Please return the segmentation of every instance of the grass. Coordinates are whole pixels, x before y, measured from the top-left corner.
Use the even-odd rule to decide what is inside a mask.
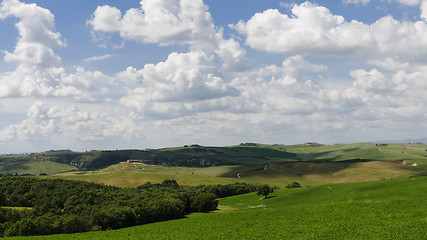
[[[89,172],[69,172],[46,177],[58,177],[68,179],[88,181],[123,187],[134,187],[149,181],[157,183],[167,179],[175,179],[180,185],[223,184],[242,182],[257,184],[267,184],[283,188],[291,182],[296,181],[305,187],[298,189],[278,189],[268,199],[263,199],[253,193],[219,200],[219,210],[208,214],[196,213],[182,219],[111,231],[64,235],[44,236],[12,239],[181,239],[372,239],[427,239],[427,177],[407,177],[414,175],[425,175],[427,168],[427,144],[390,144],[386,146],[377,146],[371,143],[359,143],[342,145],[309,145],[287,146],[280,145],[236,146],[221,148],[207,148],[210,155],[218,158],[228,165],[205,168],[168,167],[140,164],[116,164],[101,170]],[[158,150],[165,156],[172,154],[185,154],[185,148],[171,148]],[[403,160],[408,161],[407,165],[401,165]],[[197,157],[199,152],[190,152]],[[417,162],[416,168],[410,165]],[[240,180],[235,176],[240,173]]]
[[[55,162],[47,161],[21,161],[19,162],[10,162],[0,165],[0,173],[21,174],[34,174],[36,175],[41,173],[52,174],[69,171],[76,170],[76,168],[72,166]]]
[[[79,180],[123,187],[135,187],[149,181],[153,183],[159,183],[167,179],[175,179],[180,185],[189,186],[193,186],[203,184],[222,184],[235,183],[238,179],[228,178],[222,178],[214,176],[216,171],[219,175],[229,167],[218,167],[212,169],[208,168],[197,168],[175,167],[165,167],[141,164],[117,164],[102,170],[90,172],[82,174],[65,173],[52,176],[70,180]],[[214,170],[211,172],[208,170]]]
[[[297,158],[308,161],[339,161],[351,159],[389,160],[420,159],[426,161],[427,159],[426,144],[389,144],[386,146],[376,146],[376,144],[370,143],[358,143],[354,144],[333,145],[313,146],[285,146],[286,151],[295,153]]]
[[[219,200],[220,210],[213,213],[204,214],[200,213],[190,215],[186,218],[111,231],[63,235],[44,236],[10,239],[27,239],[31,240],[52,239],[187,239],[427,239],[427,177],[396,179],[371,182],[322,185],[315,187],[296,189],[283,189],[275,191],[269,198],[264,199],[254,193],[231,197]]]
[[[378,146],[372,143],[358,143],[356,144],[330,145],[293,145],[289,146],[281,145],[269,145],[257,144],[253,146],[205,147],[183,147],[169,148],[147,151],[123,151],[78,153],[74,153],[70,155],[58,153],[43,153],[26,156],[0,156],[0,173],[27,173],[36,174],[44,172],[49,174],[73,170],[72,166],[55,163],[49,160],[56,159],[61,162],[73,161],[76,165],[80,160],[80,164],[92,161],[99,154],[104,154],[105,159],[96,163],[100,166],[109,165],[104,162],[116,163],[127,160],[124,157],[129,157],[132,159],[141,159],[150,160],[150,156],[154,156],[152,160],[158,163],[166,162],[172,165],[178,164],[182,161],[187,161],[193,159],[197,162],[204,159],[209,162],[223,165],[233,165],[233,167],[225,170],[222,168],[212,168],[202,174],[210,176],[219,176],[231,178],[235,177],[237,173],[246,172],[245,169],[261,168],[266,164],[295,162],[299,161],[314,162],[330,162],[360,159],[380,161],[390,161],[405,160],[411,163],[415,162],[427,165],[427,144],[390,144],[387,146]],[[223,171],[220,175],[216,171]],[[208,172],[213,170],[213,174]]]
[[[22,211],[32,210],[34,208],[30,207],[12,207],[4,206],[0,206],[0,208],[9,209],[15,210]]]
[[[173,167],[168,167],[140,164],[117,164],[98,171],[88,172],[74,172],[54,175],[54,177],[58,177],[66,179],[87,181],[122,187],[135,187],[149,181],[153,183],[159,183],[166,179],[174,179],[181,185],[189,185],[194,186],[202,184],[226,184],[238,182],[244,182],[252,184],[266,184],[283,188],[291,182],[296,181],[305,186],[315,186],[323,184],[351,182],[373,181],[377,180],[386,179],[407,177],[413,175],[419,175],[426,172],[425,164],[418,167],[406,166],[401,165],[400,162],[384,161],[371,161],[361,162],[345,161],[343,162],[282,162],[270,164],[237,165],[231,165],[203,168]],[[241,179],[237,178],[237,173],[240,173]],[[267,165],[267,170],[263,169]]]

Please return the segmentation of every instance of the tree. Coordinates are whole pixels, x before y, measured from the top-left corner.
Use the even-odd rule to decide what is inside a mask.
[[[263,198],[267,198],[269,194],[274,192],[274,189],[269,186],[270,185],[265,184],[263,185],[261,185],[257,187],[257,195],[261,195],[265,197]]]
[[[204,212],[208,212],[216,209],[218,205],[218,200],[216,200],[217,196],[215,194],[202,192],[194,196],[190,205],[193,211]]]
[[[293,182],[289,184],[285,187],[288,188],[301,188],[301,185],[297,182]]]
[[[25,218],[21,220],[16,222],[9,228],[5,231],[5,236],[28,236],[37,234],[37,228],[35,223],[32,219],[28,218]]]

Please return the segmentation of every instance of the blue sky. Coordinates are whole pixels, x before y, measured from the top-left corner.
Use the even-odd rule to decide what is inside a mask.
[[[62,1],[52,0],[32,1],[2,0],[0,8],[0,153],[40,151],[65,148],[76,150],[136,148],[176,146],[193,143],[222,146],[248,142],[277,143],[291,144],[312,141],[330,143],[419,138],[426,137],[427,60],[427,0],[336,0],[332,1],[164,0],[121,1]]]

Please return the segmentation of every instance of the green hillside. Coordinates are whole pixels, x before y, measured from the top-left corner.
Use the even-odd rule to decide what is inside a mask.
[[[269,198],[264,199],[254,193],[231,197],[220,200],[219,205],[220,210],[214,213],[204,213],[191,214],[188,218],[150,224],[118,230],[101,232],[93,232],[78,234],[15,238],[10,239],[113,239],[427,239],[427,177],[417,177],[393,180],[359,183],[331,184],[308,188],[276,190]]]
[[[159,183],[166,179],[174,179],[181,185],[187,185],[196,186],[202,184],[227,184],[237,182],[244,182],[252,184],[267,184],[279,187],[284,187],[291,182],[297,181],[304,186],[313,186],[330,183],[358,182],[407,177],[413,175],[423,175],[427,172],[424,168],[403,165],[399,162],[387,161],[379,161],[357,162],[348,161],[346,162],[296,162],[265,164],[241,165],[230,165],[204,168],[172,167],[141,164],[117,164],[101,170],[89,172],[74,172],[54,175],[53,177],[57,177],[71,180],[80,180],[93,182],[122,187],[135,187],[149,181],[155,183]],[[238,173],[241,178],[236,178]]]
[[[77,169],[73,166],[67,165],[67,164],[49,161],[20,161],[16,162],[12,162],[4,163],[0,166],[0,173],[5,174],[16,174],[20,175],[25,174],[30,174],[37,175],[41,173],[48,174],[53,174],[63,172],[67,172],[72,171]]]
[[[385,179],[407,177],[413,175],[425,175],[427,170],[427,144],[380,144],[366,143],[331,145],[325,145],[314,143],[294,145],[270,145],[251,143],[245,143],[236,146],[222,147],[210,147],[195,145],[181,147],[158,149],[136,150],[94,151],[80,153],[67,150],[52,151],[16,156],[0,156],[0,174],[21,174],[38,174],[43,173],[52,174],[63,173],[55,176],[70,179],[82,180],[124,187],[135,187],[148,181],[155,182],[160,182],[166,179],[176,179],[180,184],[185,185],[244,182],[256,184],[268,184],[280,187],[286,186],[289,182],[298,181],[304,186],[315,186],[320,184],[350,182],[371,181]],[[131,159],[145,164],[118,164]]]

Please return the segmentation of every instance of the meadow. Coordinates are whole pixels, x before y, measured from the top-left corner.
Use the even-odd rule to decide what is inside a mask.
[[[47,240],[52,239],[220,239],[427,239],[427,177],[412,177],[399,179],[357,183],[330,184],[313,187],[308,187],[297,189],[283,189],[277,190],[265,199],[253,193],[219,199],[219,210],[211,213],[199,213],[191,214],[187,218],[138,226],[124,229],[100,232],[94,232],[66,235],[41,236],[9,239]]]
[[[66,164],[49,161],[29,161],[25,161],[11,162],[7,162],[0,165],[0,173],[7,174],[16,174],[20,175],[25,174],[31,174],[36,175],[41,174],[54,174],[64,172],[68,172],[76,170],[75,166],[71,166]]]
[[[212,213],[193,213],[182,219],[156,223],[123,229],[79,234],[30,237],[25,239],[207,239],[347,239],[427,239],[426,195],[427,179],[427,144],[390,144],[386,145],[369,143],[323,145],[314,143],[294,145],[268,145],[251,143],[227,147],[188,146],[153,150],[100,151],[84,153],[64,152],[49,152],[24,156],[0,157],[0,169],[22,173],[49,173],[38,178],[57,178],[69,180],[77,180],[127,188],[133,188],[149,182],[160,183],[167,179],[175,179],[178,184],[186,186],[244,183],[259,185],[266,184],[279,188],[268,199],[263,199],[255,193],[220,199],[218,210]],[[285,189],[290,182],[298,182],[303,186],[299,189]],[[144,159],[145,163],[118,163],[130,159]],[[105,166],[88,170],[89,166]],[[148,156],[153,156],[153,160],[149,160]]]
[[[243,182],[251,184],[267,184],[277,187],[282,188],[291,182],[297,181],[303,186],[315,186],[323,184],[353,182],[373,181],[385,179],[400,178],[407,177],[413,175],[422,175],[426,173],[425,165],[420,165],[416,167],[409,165],[402,165],[400,161],[354,161],[318,162],[299,161],[295,162],[284,162],[265,164],[230,165],[200,168],[182,167],[173,167],[142,164],[117,164],[100,170],[88,172],[73,172],[53,175],[48,177],[87,181],[109,185],[124,187],[135,187],[149,181],[153,183],[159,183],[166,179],[175,179],[180,185],[189,186],[196,186],[202,184],[229,184],[237,182]],[[238,173],[240,178],[236,177]]]
[[[289,182],[298,181],[304,186],[315,186],[320,184],[367,181],[404,177],[415,175],[425,174],[427,169],[427,144],[396,144],[380,145],[372,143],[340,144],[334,145],[310,144],[288,145],[272,145],[248,143],[226,147],[206,147],[197,145],[171,148],[143,150],[95,151],[84,153],[77,153],[69,151],[51,151],[21,156],[6,156],[0,157],[0,173],[19,174],[29,173],[34,174],[46,173],[51,176],[69,179],[88,181],[123,187],[135,187],[148,181],[159,183],[166,179],[176,179],[179,184],[184,185],[215,184],[225,184],[237,182],[245,182],[255,184],[268,184],[280,187],[286,186]],[[141,159],[146,165],[117,164],[128,159]],[[407,164],[402,166],[404,160]]]

